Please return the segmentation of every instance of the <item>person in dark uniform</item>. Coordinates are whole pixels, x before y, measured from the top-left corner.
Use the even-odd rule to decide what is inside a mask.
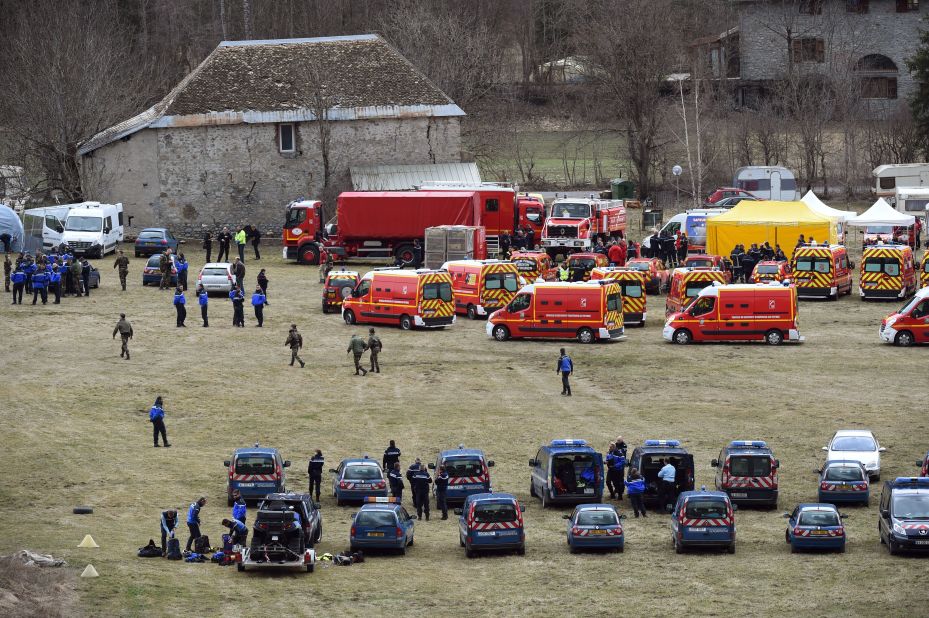
[[[325,460],[321,450],[317,449],[314,455],[310,459],[308,465],[309,487],[308,494],[313,495],[315,490],[315,500],[319,501],[320,497],[321,483]]]
[[[21,264],[19,264],[11,276],[11,281],[13,285],[13,300],[11,304],[22,304],[23,293],[24,291],[26,279],[26,275],[22,268]]]
[[[234,311],[233,316],[233,326],[244,327],[244,292],[236,285],[229,294],[229,297],[233,304]]]
[[[191,503],[189,507],[186,521],[190,535],[186,544],[186,551],[190,551],[195,540],[201,536],[200,527],[200,511],[207,502],[206,497],[200,497],[195,503]]]
[[[154,447],[159,447],[158,438],[160,433],[164,447],[171,447],[170,443],[168,443],[166,435],[166,428],[164,422],[163,400],[161,396],[157,396],[154,404],[150,410],[150,421],[153,427],[153,433]]]
[[[229,532],[231,539],[231,543],[234,545],[245,545],[248,533],[248,527],[242,522],[236,519],[222,519],[222,526],[229,528]]]
[[[166,555],[167,539],[175,537],[178,520],[177,510],[169,509],[161,513],[161,544],[162,556]]]
[[[257,286],[251,298],[251,304],[252,304],[257,322],[257,327],[263,327],[263,310],[266,303],[266,298],[261,289],[260,286]]]
[[[189,265],[184,254],[180,253],[178,256],[176,264],[177,272],[177,285],[185,291],[188,291],[188,273]]]
[[[210,231],[205,231],[203,238],[203,242],[202,246],[206,253],[206,263],[211,263],[212,245],[212,235]]]
[[[420,466],[418,470],[414,471],[410,477],[411,489],[413,493],[414,505],[416,509],[418,518],[422,519],[424,512],[426,521],[429,521],[430,511],[429,486],[433,481],[428,472],[424,466]]]
[[[222,232],[217,237],[219,245],[219,253],[217,258],[217,262],[224,262],[224,256],[226,260],[228,260],[232,236],[229,231],[228,227],[223,227]]]
[[[61,275],[58,264],[55,264],[48,276],[49,276],[49,288],[55,296],[54,304],[60,304],[61,294]]]
[[[388,472],[388,479],[390,486],[391,494],[396,498],[398,503],[402,501],[402,492],[404,487],[403,480],[403,475],[399,461],[396,461]]]
[[[42,303],[43,305],[47,304],[47,293],[48,275],[44,268],[40,268],[32,276],[33,298],[32,304],[35,305],[37,301],[38,296],[41,295]]]
[[[5,292],[10,292],[10,284],[11,282],[10,277],[12,270],[13,265],[10,259],[9,254],[5,254],[4,259],[4,282]]]
[[[247,505],[239,490],[235,490],[233,493],[233,502],[232,515],[233,519],[240,521],[244,524],[246,521]]]
[[[442,512],[441,520],[448,520],[447,496],[447,492],[449,481],[449,476],[444,466],[440,465],[434,479],[436,492],[436,508]],[[428,518],[428,510],[427,512],[427,520]]]
[[[616,446],[615,443],[611,442],[608,447],[606,457],[606,466],[607,470],[606,479],[606,486],[610,494],[610,499],[615,499],[618,492],[618,484],[622,484],[622,479],[618,476],[614,467],[615,453]]]
[[[260,256],[259,247],[262,236],[260,231],[257,226],[251,226],[250,234],[251,242],[255,255],[255,259],[260,261]]]
[[[413,268],[418,269],[422,267],[423,261],[423,251],[419,239],[414,239],[413,246]]]
[[[118,274],[121,286],[123,291],[126,291],[127,278],[128,274],[129,259],[125,256],[123,251],[119,249],[118,256],[114,263],[114,268],[118,270]]]
[[[400,449],[396,447],[394,440],[390,440],[388,448],[384,451],[382,467],[385,472],[388,472],[394,468],[394,464],[400,461],[399,460],[401,455]]]
[[[12,243],[13,237],[7,232],[3,232],[5,233],[0,234],[0,241],[3,245],[3,251],[7,254],[11,253],[12,247]]]
[[[556,366],[556,373],[561,373],[563,389],[561,394],[564,396],[572,396],[569,380],[569,376],[573,373],[573,360],[565,353],[565,348],[561,348],[559,357]]]
[[[410,485],[411,496],[415,505],[416,498],[415,496],[416,492],[416,488],[412,482],[412,475],[423,467],[420,459],[416,458],[413,464],[409,466],[405,474],[406,478]]]
[[[173,298],[173,303],[176,309],[176,327],[186,327],[185,323],[186,315],[186,298],[183,291],[179,285],[175,290]]]
[[[78,297],[82,296],[82,284],[81,282],[82,268],[80,260],[79,261],[75,256],[71,261],[70,273],[73,284],[73,294]]]
[[[290,347],[291,351],[291,359],[290,366],[293,366],[295,361],[299,361],[301,369],[306,365],[299,355],[299,351],[302,347],[303,343],[302,335],[297,330],[296,324],[292,324],[287,338],[284,344],[285,347]]]
[[[260,288],[262,293],[267,297],[267,290],[269,282],[266,272],[263,267],[257,275],[257,283]],[[266,299],[265,306],[269,305]]]
[[[196,291],[198,299],[198,303],[200,307],[202,320],[203,322],[202,327],[209,327],[208,316],[208,307],[209,297],[207,292],[203,286],[199,285]]]
[[[500,234],[499,239],[500,252],[499,259],[507,259],[511,245],[511,241],[509,233],[505,231]]]
[[[133,330],[130,322],[126,318],[125,314],[121,312],[120,318],[115,327],[113,333],[113,340],[118,332],[120,334],[122,342],[121,353],[121,357],[125,357],[126,360],[129,360],[128,342],[133,336]]]
[[[369,330],[369,335],[367,340],[367,344],[370,355],[370,371],[380,374],[380,370],[378,360],[378,356],[382,348],[382,343],[379,337],[375,334],[375,330],[372,326]]]

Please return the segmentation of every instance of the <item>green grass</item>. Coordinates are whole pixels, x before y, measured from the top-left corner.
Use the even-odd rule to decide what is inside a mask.
[[[211,299],[211,328],[202,329],[192,305],[187,329],[176,329],[169,294],[135,284],[123,294],[106,260],[102,288],[89,298],[65,299],[62,305],[12,307],[0,301],[0,331],[8,346],[0,389],[0,421],[5,431],[0,456],[0,554],[26,547],[66,558],[75,574],[92,562],[102,577],[77,581],[77,613],[94,616],[336,614],[425,616],[464,611],[474,615],[656,614],[818,616],[918,615],[924,611],[923,559],[891,558],[877,540],[876,486],[868,508],[850,508],[848,554],[789,554],[780,512],[800,502],[815,500],[821,448],[837,427],[869,427],[888,449],[883,458],[884,478],[914,473],[913,461],[926,452],[928,421],[920,401],[923,350],[900,350],[878,343],[877,325],[897,304],[864,303],[849,296],[836,303],[802,302],[800,310],[804,345],[708,345],[683,347],[666,344],[660,336],[664,298],[649,298],[649,326],[628,330],[625,342],[585,346],[567,344],[577,366],[573,399],[562,398],[554,368],[559,342],[492,342],[484,334],[484,323],[464,320],[440,332],[407,332],[381,327],[383,374],[355,378],[345,348],[351,333],[365,330],[320,312],[316,269],[282,263],[271,248],[262,262],[271,280],[266,329],[257,329],[248,311],[246,329],[232,329],[229,301]],[[402,464],[460,443],[484,449],[497,465],[492,470],[494,488],[515,493],[527,506],[527,554],[466,559],[457,542],[456,520],[417,522],[416,543],[406,556],[374,556],[361,565],[290,574],[238,573],[231,568],[136,558],[136,549],[157,536],[160,511],[185,507],[202,494],[210,499],[202,514],[204,532],[217,541],[226,516],[224,460],[234,448],[256,442],[280,448],[294,464],[287,473],[290,488],[304,488],[306,459],[319,447],[330,463],[366,452],[378,457],[391,438],[403,450]],[[560,509],[544,510],[528,494],[529,460],[551,438],[583,437],[602,449],[619,433],[633,446],[649,438],[680,438],[696,458],[698,484],[713,485],[710,461],[730,439],[766,439],[782,463],[780,510],[738,510],[738,554],[698,553],[676,556],[671,548],[667,516],[627,520],[627,549],[620,555],[569,555]],[[323,495],[324,552],[346,549],[351,513]],[[146,411],[156,395],[164,395],[170,449],[153,449]],[[290,322],[297,321],[305,337],[307,369],[290,368],[284,341]],[[137,329],[130,362],[123,361],[110,333],[121,310]],[[75,548],[87,532],[99,542],[100,549]],[[93,505],[91,516],[72,515],[72,506]],[[143,260],[132,260],[131,280],[137,283]],[[195,273],[203,256],[188,250]],[[254,281],[257,266],[249,260],[247,280]]]

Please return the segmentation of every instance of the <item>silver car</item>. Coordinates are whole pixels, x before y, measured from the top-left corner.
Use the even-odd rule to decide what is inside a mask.
[[[234,286],[235,280],[232,272],[230,263],[207,263],[200,271],[197,281],[198,285],[202,285],[208,294],[213,293],[227,293],[231,291]]]
[[[870,430],[837,430],[827,446],[821,449],[827,452],[826,463],[837,460],[848,460],[860,462],[872,480],[879,479],[881,470],[880,459],[880,453],[885,452],[885,448],[880,446]]]

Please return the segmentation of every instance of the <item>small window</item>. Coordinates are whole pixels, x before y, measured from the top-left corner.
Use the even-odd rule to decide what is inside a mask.
[[[869,0],[846,0],[846,12],[851,13],[865,14],[869,12]]]
[[[123,211],[119,211],[117,215],[118,219],[118,223],[119,227],[124,225],[123,213],[124,215]]]
[[[817,38],[799,38],[791,41],[791,53],[792,61],[796,63],[810,62],[823,63],[825,59],[824,46],[824,40]]]
[[[861,82],[862,97],[866,99],[897,99],[897,77],[892,77],[873,76],[875,77],[862,77]]]
[[[499,199],[487,199],[485,202],[485,210],[488,212],[495,212],[499,211]]]
[[[279,150],[283,153],[290,153],[295,152],[294,125],[289,123],[287,124],[280,124],[278,129],[279,137]]]
[[[881,189],[885,189],[887,190],[895,188],[895,177],[884,177],[879,179],[879,185]]]
[[[913,12],[919,10],[919,0],[896,0],[896,12],[900,13],[903,12]]]

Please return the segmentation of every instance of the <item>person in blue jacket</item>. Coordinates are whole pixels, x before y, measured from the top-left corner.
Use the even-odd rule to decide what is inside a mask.
[[[48,283],[48,275],[44,269],[40,270],[36,270],[32,275],[33,300],[32,304],[35,305],[38,297],[41,293],[42,303],[43,305],[47,304],[47,291],[46,287]]]
[[[150,410],[150,421],[153,426],[153,438],[155,447],[159,447],[158,438],[160,433],[165,447],[170,447],[166,435],[166,428],[164,422],[163,400],[161,396],[157,396],[154,404]]]
[[[176,309],[177,318],[176,319],[176,327],[185,327],[184,322],[186,318],[186,298],[179,284],[174,293],[173,302]]]
[[[240,521],[244,524],[246,520],[247,505],[239,490],[235,490],[233,494],[233,501],[232,515],[233,519]]]
[[[233,318],[233,327],[244,327],[244,293],[237,284],[229,293],[229,297],[233,304],[234,309]]]
[[[12,304],[22,304],[23,292],[25,287],[26,275],[21,266],[20,265],[12,274],[10,278],[13,285],[13,300]]]
[[[207,502],[206,497],[201,497],[195,502],[190,504],[187,515],[186,521],[190,535],[186,544],[186,551],[190,551],[195,540],[201,536],[200,527],[200,510]]]
[[[266,297],[259,286],[257,286],[252,296],[251,303],[253,306],[256,318],[258,322],[257,327],[263,327],[263,309],[266,302]]]
[[[186,291],[188,290],[188,271],[189,265],[183,253],[180,253],[176,263],[178,287]]]
[[[54,304],[60,304],[61,292],[61,275],[59,269],[59,267],[56,263],[49,275],[49,285],[55,296]]]
[[[229,533],[231,537],[231,541],[233,545],[245,545],[248,532],[248,528],[243,522],[236,519],[222,519],[222,526],[229,528]]]
[[[196,291],[201,312],[203,327],[209,327],[208,316],[208,304],[209,298],[207,292],[203,286],[199,285]]]
[[[630,470],[625,485],[628,494],[634,511],[635,517],[638,518],[641,512],[642,517],[647,517],[646,510],[644,504],[645,480],[634,466]]]
[[[28,294],[33,292],[32,285],[32,276],[37,270],[37,266],[30,255],[27,252],[23,266],[23,271],[26,276],[26,293]]]
[[[560,373],[562,377],[562,381],[563,389],[561,395],[566,396],[571,396],[571,389],[569,381],[569,377],[573,372],[573,361],[566,353],[565,348],[561,348],[559,357],[556,366],[556,373]]]

